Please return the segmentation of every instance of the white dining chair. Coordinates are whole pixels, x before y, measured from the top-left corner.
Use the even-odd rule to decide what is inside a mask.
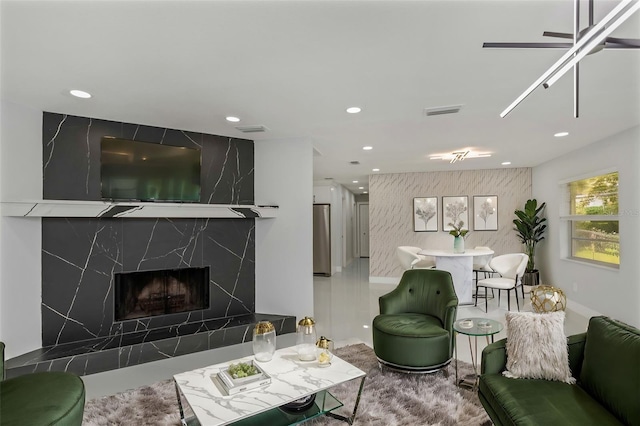
[[[487,275],[491,274],[494,272],[489,265],[489,262],[493,259],[493,254],[489,254],[485,255],[477,255],[473,256],[473,271],[475,275],[475,280],[477,284],[478,279],[478,275],[480,272],[484,273],[484,278],[487,278]],[[474,250],[485,251],[491,251],[490,247],[482,246],[476,246]]]
[[[517,291],[517,287],[520,286],[522,290],[523,301],[524,303],[524,289],[522,286],[522,277],[526,268],[528,260],[528,256],[523,253],[513,253],[493,257],[489,264],[492,270],[500,275],[500,277],[491,277],[478,281],[476,287],[484,287],[486,293],[488,288],[494,289],[498,289],[498,304],[499,302],[501,290],[507,290],[508,304],[508,310],[510,310],[510,291],[514,289],[515,293],[516,303],[519,311],[519,305]],[[488,301],[485,297],[485,307],[487,313],[488,311]],[[475,306],[477,306],[477,295],[478,291],[476,291]]]
[[[396,257],[401,266],[404,270],[413,269],[426,269],[435,267],[435,259],[430,256],[419,255],[418,252],[423,249],[419,247],[409,246],[399,246],[396,250]]]
[[[473,256],[473,262],[474,284],[476,284],[475,294],[479,297],[487,297],[486,288],[484,296],[477,294],[477,285],[480,272],[483,274],[483,278],[491,277],[495,273],[489,265],[489,263],[493,257],[493,254],[487,254],[485,255],[477,255]],[[477,246],[473,249],[480,251],[491,251],[490,247],[482,246]],[[493,289],[492,290],[492,297],[494,296]]]

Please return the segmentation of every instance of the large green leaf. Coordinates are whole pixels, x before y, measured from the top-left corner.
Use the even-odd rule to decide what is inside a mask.
[[[544,239],[543,235],[547,226],[544,222],[546,222],[546,218],[540,217],[547,203],[542,203],[539,207],[536,199],[530,199],[525,203],[524,210],[517,210],[514,212],[517,218],[513,220],[514,228],[518,235],[519,240],[526,246],[526,250],[529,255],[529,261],[527,267],[527,271],[535,270],[534,257],[536,244],[540,241]]]

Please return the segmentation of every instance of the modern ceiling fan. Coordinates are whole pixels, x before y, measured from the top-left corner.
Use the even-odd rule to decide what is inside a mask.
[[[594,0],[588,0],[588,26],[580,30],[580,0],[574,0],[574,33],[544,31],[543,36],[568,39],[574,40],[572,43],[560,42],[483,42],[483,48],[544,48],[569,49],[562,57],[499,115],[503,118],[540,85],[547,89],[570,69],[574,69],[574,117],[579,117],[579,61],[587,55],[598,52],[604,49],[640,49],[640,39],[634,39],[611,37],[609,35],[640,8],[640,0],[623,0],[600,22],[594,25]]]

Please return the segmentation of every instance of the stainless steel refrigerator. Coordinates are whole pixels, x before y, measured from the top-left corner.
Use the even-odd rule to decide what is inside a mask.
[[[331,251],[330,204],[313,204],[313,271],[314,275],[318,275],[331,276]]]

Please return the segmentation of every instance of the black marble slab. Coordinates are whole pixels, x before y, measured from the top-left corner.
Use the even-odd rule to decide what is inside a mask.
[[[201,204],[254,204],[254,146],[251,140],[241,139],[188,131],[156,127],[47,112],[43,112],[43,198],[62,200],[101,200],[100,158],[101,154],[101,139],[106,136],[139,141],[200,149],[201,153]]]
[[[253,219],[138,219],[42,218],[42,332],[43,346],[50,346],[102,337],[117,336],[172,326],[181,327],[195,322],[255,313],[255,223]],[[184,268],[185,267],[210,267],[209,276],[209,309],[118,322],[114,320],[114,273]]]
[[[263,314],[249,314],[232,317],[190,322],[179,326],[170,326],[92,339],[84,341],[50,346],[7,360],[5,364],[7,378],[15,377],[24,374],[45,371],[66,371],[81,375],[85,375],[127,367],[187,354],[251,341],[253,328],[258,321],[267,320],[273,323],[278,335],[296,332],[296,317],[290,316]]]
[[[12,360],[11,375],[52,369],[87,374],[245,341],[256,317],[255,310],[255,218],[260,215],[249,208],[233,207],[240,219],[184,218],[143,218],[125,217],[132,209],[116,207],[95,218],[43,217],[42,225],[42,350]],[[106,136],[199,149],[201,153],[201,204],[254,205],[254,141],[180,130],[43,112],[43,200],[101,200],[100,154],[102,138]],[[119,322],[114,320],[113,273],[206,266],[210,268],[209,293],[209,309]],[[295,330],[295,318],[281,317],[282,330]]]

